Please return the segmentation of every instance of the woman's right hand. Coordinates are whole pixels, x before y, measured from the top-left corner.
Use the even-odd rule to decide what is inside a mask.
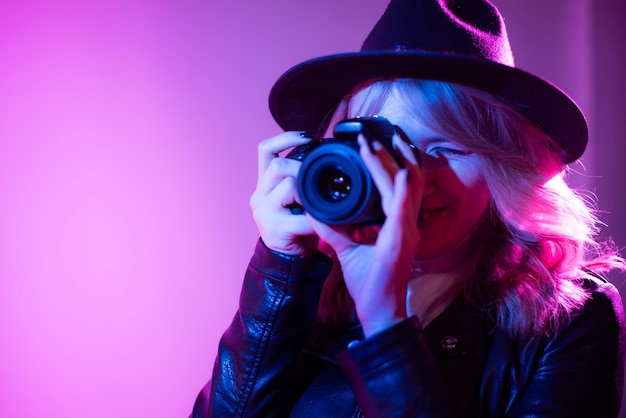
[[[298,132],[289,131],[263,141],[258,145],[258,174],[257,187],[250,199],[253,216],[265,245],[272,250],[288,255],[299,256],[310,256],[315,253],[318,243],[318,239],[304,214],[293,214],[288,206],[295,203],[300,203],[297,187],[297,177],[301,162],[293,159],[286,158],[279,156],[282,152],[292,147],[308,143],[310,138],[303,136]]]

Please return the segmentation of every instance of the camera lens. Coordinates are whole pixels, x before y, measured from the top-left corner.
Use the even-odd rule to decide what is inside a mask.
[[[349,196],[352,188],[352,182],[350,177],[340,168],[334,167],[330,167],[320,173],[318,179],[318,190],[326,190],[326,197],[328,201],[333,202],[344,200]]]
[[[326,143],[313,150],[304,160],[299,173],[298,182],[298,188],[304,209],[311,215],[322,222],[337,225],[341,225],[379,222],[383,215],[380,206],[380,197],[365,165],[360,157],[358,145],[355,141]]]

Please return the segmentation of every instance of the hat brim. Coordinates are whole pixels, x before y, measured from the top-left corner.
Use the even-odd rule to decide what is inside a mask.
[[[446,81],[472,86],[491,93],[504,100],[559,143],[565,152],[565,163],[574,162],[584,153],[588,139],[587,123],[580,109],[570,97],[551,83],[522,70],[485,59],[453,54],[407,51],[369,51],[332,55],[313,59],[292,67],[279,78],[272,88],[269,97],[269,106],[272,115],[281,128],[289,130],[315,131],[343,98],[357,85],[368,80],[378,78],[405,77]]]

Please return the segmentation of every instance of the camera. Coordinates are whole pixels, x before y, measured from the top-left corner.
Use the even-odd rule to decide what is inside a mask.
[[[323,223],[334,225],[371,225],[382,224],[385,218],[381,204],[381,198],[368,170],[360,156],[357,140],[359,134],[363,134],[368,142],[375,140],[382,144],[403,167],[402,159],[395,150],[392,144],[392,138],[395,132],[394,126],[385,118],[378,116],[358,117],[338,122],[334,128],[333,137],[319,140],[295,148],[285,157],[302,161],[298,177],[298,189],[303,206],[289,207],[295,214],[305,211]]]

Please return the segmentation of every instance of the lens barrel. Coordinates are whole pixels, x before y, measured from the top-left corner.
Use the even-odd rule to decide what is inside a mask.
[[[298,176],[298,187],[303,208],[314,217],[322,222],[335,225],[358,224],[370,224],[383,223],[384,217],[381,207],[381,201],[379,193],[374,184],[370,174],[359,154],[358,144],[354,141],[339,141],[324,144],[313,150],[304,160]]]

